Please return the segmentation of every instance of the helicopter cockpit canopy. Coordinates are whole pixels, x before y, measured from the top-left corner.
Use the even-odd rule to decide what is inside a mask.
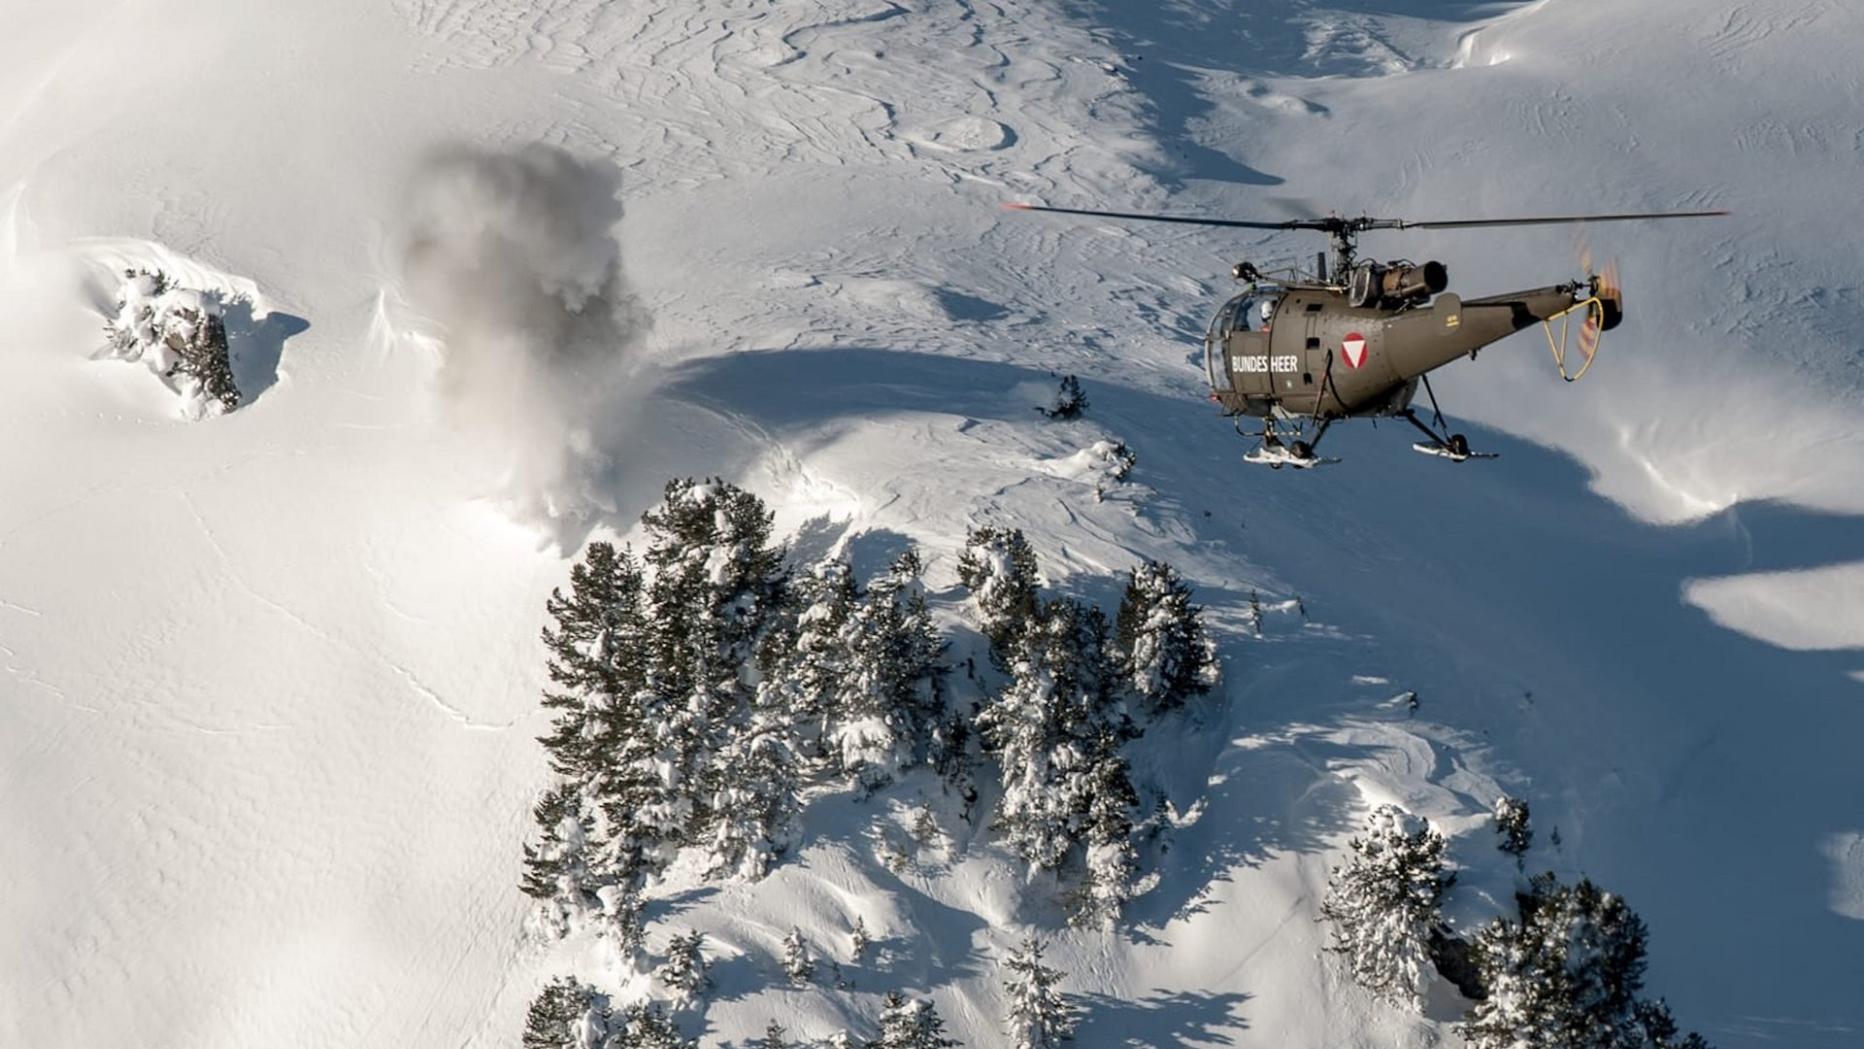
[[[1267,332],[1272,324],[1275,312],[1285,293],[1280,287],[1252,285],[1223,304],[1211,320],[1206,337],[1206,360],[1207,376],[1213,390],[1226,390],[1230,385],[1225,362],[1225,347],[1229,345],[1231,334],[1242,332]]]

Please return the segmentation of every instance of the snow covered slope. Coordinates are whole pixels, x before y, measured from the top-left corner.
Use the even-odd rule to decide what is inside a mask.
[[[1863,562],[1858,261],[1832,229],[1856,215],[1861,85],[1848,54],[1864,16],[1841,2],[1337,0],[1333,3],[796,0],[283,2],[30,0],[10,5],[0,60],[0,940],[0,1044],[510,1046],[537,986],[580,960],[525,938],[516,851],[541,784],[542,602],[587,534],[626,533],[669,475],[719,473],[764,495],[809,553],[874,532],[918,541],[955,615],[954,554],[972,523],[1023,527],[1051,584],[1111,603],[1110,575],[1146,555],[1174,561],[1224,628],[1229,692],[1156,772],[1195,810],[1121,937],[1062,932],[1053,958],[1089,1009],[1082,1045],[1433,1045],[1455,1007],[1419,1019],[1370,1001],[1323,955],[1315,911],[1327,869],[1371,802],[1397,800],[1449,831],[1471,914],[1510,885],[1481,815],[1500,790],[1526,796],[1563,843],[1529,858],[1623,892],[1652,927],[1651,988],[1720,1046],[1848,1046],[1864,1037],[1864,792],[1855,563]],[[1459,469],[1411,455],[1389,428],[1330,434],[1343,465],[1299,476],[1248,469],[1189,361],[1231,262],[1312,252],[1311,240],[1050,221],[996,211],[1002,199],[1259,215],[1280,195],[1400,217],[1703,205],[1736,210],[1720,223],[1592,230],[1592,253],[1623,260],[1631,313],[1584,384],[1557,384],[1531,332],[1447,373],[1439,391],[1504,458]],[[413,181],[436,149],[465,145],[501,153],[553,145],[620,171],[622,265],[653,322],[614,397],[628,414],[591,460],[590,516],[542,522],[513,468],[558,434],[502,431],[442,398],[438,351],[404,276]],[[897,874],[875,860],[865,810],[813,813],[806,854],[761,884],[705,887],[664,903],[657,928],[706,928],[726,954],[705,1042],[744,1038],[774,1015],[806,1034],[866,1024],[885,989],[930,993],[967,1045],[998,1045],[1002,949],[1058,917],[983,836]],[[228,329],[248,403],[227,417],[189,424],[146,369],[89,358],[122,266],[158,265],[247,302]],[[1576,272],[1568,232],[1369,240],[1367,250],[1447,260],[1459,291],[1503,290]],[[803,994],[776,980],[777,942],[793,923],[827,943],[858,913],[894,955],[843,996]],[[1073,457],[1106,436],[1138,451],[1134,480],[1097,501]],[[1081,374],[1093,405],[1078,424],[1038,419],[1055,370]],[[1271,614],[1259,641],[1242,629],[1250,591],[1304,605]]]

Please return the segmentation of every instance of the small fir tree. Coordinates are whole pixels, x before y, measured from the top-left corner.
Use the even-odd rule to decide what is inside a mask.
[[[696,1040],[683,1038],[672,1020],[667,1016],[658,1003],[648,1002],[629,1006],[615,1022],[615,1030],[605,1049],[698,1049]]]
[[[703,954],[703,934],[696,931],[674,938],[669,942],[667,959],[655,973],[677,1006],[683,1007],[693,1002],[710,988],[709,965]]]
[[[1078,1019],[1078,1012],[1056,988],[1063,974],[1042,964],[1042,949],[1037,937],[1031,935],[1026,937],[1005,964],[1009,972],[1004,984],[1009,1001],[1007,1025],[1014,1049],[1054,1049],[1072,1038]]]
[[[601,909],[596,924],[601,933],[611,939],[624,957],[633,960],[640,954],[645,942],[645,917],[643,900],[638,890],[611,884],[596,891]]]
[[[1101,728],[1088,781],[1085,802],[1084,872],[1072,919],[1077,926],[1106,928],[1116,922],[1126,902],[1130,899],[1138,865],[1131,814],[1139,800],[1131,782],[1129,765],[1120,754],[1121,737],[1109,726]]]
[[[1204,627],[1201,608],[1191,602],[1191,589],[1168,563],[1150,560],[1133,569],[1116,618],[1116,635],[1125,681],[1147,711],[1160,712],[1177,708],[1193,696],[1205,694],[1219,683],[1220,673],[1214,644]]]
[[[883,1006],[878,1037],[866,1043],[867,1049],[953,1049],[960,1044],[956,1040],[944,1036],[944,1024],[931,1000],[910,1000],[897,991],[889,993]]]
[[[1429,946],[1445,929],[1440,900],[1454,878],[1443,867],[1444,840],[1429,824],[1394,805],[1383,805],[1371,812],[1365,834],[1351,842],[1352,856],[1333,871],[1320,913],[1331,925],[1334,938],[1332,949],[1343,955],[1355,980],[1381,998],[1403,1005],[1419,1006],[1433,971]]]
[[[858,916],[850,934],[850,956],[853,963],[858,964],[863,962],[872,942],[863,917]]]
[[[783,967],[792,984],[803,986],[811,982],[815,972],[815,964],[809,953],[807,945],[799,928],[793,928],[791,933],[783,941],[784,954]]]
[[[525,893],[540,900],[556,900],[565,908],[586,909],[597,905],[596,893],[602,883],[591,873],[588,844],[593,825],[583,806],[581,793],[574,784],[561,783],[547,792],[532,811],[539,830],[537,847],[524,846],[524,871],[520,886]]]
[[[794,1044],[787,1039],[787,1030],[773,1019],[768,1024],[764,1035],[751,1045],[751,1049],[793,1049]]]
[[[1058,420],[1071,420],[1080,417],[1088,407],[1088,400],[1076,376],[1070,373],[1062,378],[1054,401],[1050,407],[1036,409],[1047,418]]]
[[[1493,817],[1499,840],[1498,849],[1514,857],[1518,868],[1523,864],[1525,855],[1531,846],[1532,835],[1528,803],[1523,799],[1504,795],[1496,800]]]
[[[521,1044],[524,1049],[605,1049],[610,1029],[610,1018],[605,1000],[596,990],[569,977],[560,977],[547,985],[529,1007]]]
[[[930,848],[937,844],[943,836],[930,806],[921,805],[914,812],[910,832],[915,842],[923,848]]]
[[[971,530],[957,568],[961,581],[976,601],[984,635],[990,642],[993,662],[1006,671],[1015,642],[1038,611],[1038,581],[1036,556],[1021,531],[987,526]]]

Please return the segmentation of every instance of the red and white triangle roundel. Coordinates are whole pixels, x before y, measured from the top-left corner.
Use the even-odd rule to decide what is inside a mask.
[[[1365,338],[1361,333],[1353,332],[1345,336],[1342,342],[1343,359],[1349,368],[1358,369],[1364,364],[1367,356],[1367,343]]]

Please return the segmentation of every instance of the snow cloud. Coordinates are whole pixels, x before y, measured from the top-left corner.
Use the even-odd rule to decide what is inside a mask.
[[[518,515],[537,524],[582,520],[609,508],[602,480],[620,443],[630,378],[651,318],[625,284],[615,230],[622,216],[619,171],[606,162],[580,159],[551,147],[534,146],[500,153],[459,146],[434,152],[422,163],[411,182],[402,241],[403,284],[411,304],[434,324],[444,352],[437,385],[453,421],[504,460],[506,497]]]

